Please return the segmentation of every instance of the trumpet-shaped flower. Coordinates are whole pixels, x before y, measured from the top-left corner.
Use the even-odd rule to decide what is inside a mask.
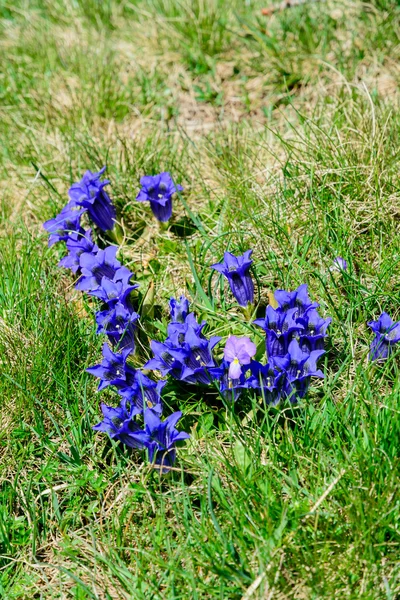
[[[118,302],[110,308],[96,313],[97,333],[107,335],[111,343],[114,347],[118,345],[119,350],[129,349],[134,350],[135,346],[135,339],[136,323],[139,318],[138,313],[129,311],[122,303]]]
[[[317,360],[324,354],[324,350],[316,350],[309,352],[303,352],[300,347],[299,342],[294,338],[289,345],[288,354],[289,363],[286,369],[286,379],[285,394],[293,403],[299,398],[303,398],[307,392],[310,382],[311,377],[316,377],[323,378],[324,376],[321,370],[317,368]]]
[[[69,235],[66,241],[66,246],[69,254],[62,259],[57,266],[71,269],[73,273],[77,273],[80,268],[80,257],[84,252],[89,253],[96,253],[99,249],[93,241],[91,231],[90,229],[86,231],[83,230],[74,232]]]
[[[48,245],[51,246],[57,242],[62,241],[67,241],[72,233],[83,232],[80,225],[81,216],[85,211],[76,207],[72,202],[67,204],[55,218],[46,221],[43,226],[50,235]]]
[[[254,284],[250,272],[250,268],[253,262],[250,258],[253,251],[249,250],[240,256],[236,256],[228,252],[224,252],[224,260],[220,263],[216,263],[210,267],[224,275],[228,280],[232,293],[240,306],[245,307],[249,304],[252,304],[254,300]]]
[[[140,183],[142,187],[135,200],[142,202],[149,201],[153,214],[159,221],[164,222],[168,221],[172,214],[172,195],[178,191],[183,191],[182,185],[175,185],[169,172],[163,172],[154,176],[145,176],[141,178]]]
[[[120,389],[128,386],[130,378],[134,377],[136,371],[127,363],[127,359],[132,350],[126,349],[119,353],[114,353],[108,346],[106,342],[102,347],[103,361],[98,365],[88,368],[87,372],[101,379],[98,388],[99,391],[111,385],[115,386]]]
[[[99,172],[94,173],[89,170],[85,172],[81,180],[73,184],[70,188],[68,193],[72,203],[76,206],[79,206],[86,210],[94,223],[103,231],[112,230],[115,222],[116,214],[115,208],[104,188],[111,181],[107,180],[101,181],[100,178],[106,169],[105,165]]]
[[[189,301],[184,297],[186,296],[181,296],[178,302],[175,298],[171,298],[169,302],[171,322],[176,323],[184,323],[187,316],[189,312]]]
[[[101,404],[101,409],[104,417],[102,421],[93,427],[94,430],[107,433],[112,439],[119,441],[130,447],[137,447],[135,441],[131,438],[131,434],[141,429],[135,420],[135,416],[140,413],[140,409],[132,405],[128,408],[126,400],[122,400],[119,406],[115,408],[102,403]]]
[[[296,317],[298,308],[292,308],[285,311],[279,308],[275,309],[269,305],[266,309],[266,315],[264,319],[255,319],[254,324],[262,328],[266,333],[266,347],[268,359],[272,357],[281,356],[287,353],[289,344],[294,337],[299,337],[303,329],[303,326]]]
[[[275,299],[280,309],[284,311],[295,308],[297,309],[297,316],[300,317],[310,308],[318,308],[318,304],[311,301],[308,294],[308,288],[307,284],[302,284],[295,291],[291,292],[283,290],[276,290],[274,294]]]
[[[385,360],[389,356],[393,346],[400,341],[400,321],[394,322],[386,312],[383,312],[380,316],[377,321],[372,321],[368,322],[368,325],[375,334],[375,337],[371,343],[369,357],[371,361],[378,361]]]
[[[144,414],[144,420],[145,426],[144,430],[136,431],[131,434],[132,439],[138,448],[146,448],[148,452],[149,461],[161,466],[161,473],[166,473],[176,460],[176,451],[175,444],[179,441],[190,438],[189,434],[185,432],[180,432],[176,429],[176,425],[182,415],[180,411],[173,413],[162,422],[160,418],[153,410],[147,409]]]

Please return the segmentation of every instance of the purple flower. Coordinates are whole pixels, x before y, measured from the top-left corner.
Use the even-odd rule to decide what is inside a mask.
[[[323,349],[327,329],[332,320],[331,318],[324,319],[320,317],[317,310],[313,308],[308,308],[302,317],[298,318],[297,322],[305,328],[300,333],[300,345],[303,351],[309,351]]]
[[[236,256],[228,252],[224,252],[224,258],[223,262],[212,265],[211,268],[224,275],[228,280],[232,292],[239,305],[246,308],[249,303],[252,304],[254,300],[254,286],[252,278],[250,274],[250,268],[253,262],[250,258],[253,251],[248,249],[242,256]]]
[[[297,316],[300,317],[310,308],[318,308],[318,304],[311,301],[308,295],[308,288],[307,284],[301,284],[295,291],[291,292],[283,290],[275,290],[274,296],[279,308],[285,311],[293,308],[297,308]]]
[[[304,327],[297,318],[298,308],[291,308],[286,311],[280,308],[276,309],[269,305],[266,307],[266,314],[264,319],[256,319],[253,323],[263,329],[266,333],[266,348],[268,358],[285,355],[287,353],[289,345],[293,337],[299,337]]]
[[[93,427],[94,430],[107,433],[112,439],[120,441],[130,447],[137,447],[135,441],[131,436],[131,434],[141,429],[134,419],[137,414],[141,411],[134,406],[127,407],[127,403],[124,399],[118,407],[114,408],[101,403],[101,408],[104,418],[102,421]]]
[[[130,285],[120,280],[115,281],[111,280],[106,277],[102,277],[101,284],[97,289],[88,291],[89,294],[97,297],[109,305],[110,309],[118,303],[122,304],[123,306],[130,305],[128,298],[131,292],[139,287],[138,284]]]
[[[61,241],[67,241],[70,235],[79,231],[83,231],[80,226],[80,222],[81,216],[84,212],[84,210],[78,208],[71,202],[67,204],[55,218],[46,221],[43,226],[50,235],[48,245],[51,246],[55,243]]]
[[[150,206],[154,215],[159,221],[164,222],[168,221],[172,214],[172,196],[175,192],[184,190],[181,185],[175,185],[169,172],[164,172],[154,176],[145,176],[140,179],[140,183],[142,187],[136,199],[141,202],[150,201]]]
[[[252,376],[248,379],[248,387],[252,389],[260,390],[262,396],[266,403],[267,404],[275,405],[279,403],[281,397],[286,375],[283,370],[279,370],[272,360],[268,364],[263,365],[257,361],[252,361],[250,368]],[[288,357],[285,361],[285,366],[289,365],[289,360]]]
[[[178,302],[175,298],[171,298],[169,302],[171,322],[176,323],[184,323],[189,311],[189,301],[184,297],[186,296],[181,296]]]
[[[212,356],[212,349],[219,342],[220,337],[215,336],[208,339],[202,334],[202,330],[206,323],[199,324],[191,312],[186,318],[184,323],[170,323],[167,330],[168,336],[164,343],[152,341],[151,346],[154,356],[144,367],[148,369],[160,370],[163,375],[169,373],[177,379],[186,381],[188,383],[197,383],[210,384],[210,378],[207,368],[216,366]]]
[[[71,269],[74,274],[80,270],[80,257],[84,252],[89,253],[96,253],[99,249],[92,239],[91,229],[85,231],[83,230],[74,232],[69,235],[66,241],[66,246],[69,254],[62,259],[57,266]]]
[[[160,417],[151,409],[147,409],[144,414],[144,418],[145,426],[144,430],[136,431],[131,434],[132,439],[138,448],[147,448],[149,461],[162,466],[161,473],[166,473],[176,460],[176,450],[175,446],[176,442],[190,438],[189,434],[185,432],[179,432],[175,426],[183,414],[179,411],[174,413],[168,417],[165,421],[161,421]]]
[[[228,375],[231,380],[239,379],[242,372],[241,366],[249,365],[253,356],[256,354],[256,345],[247,337],[243,337],[239,338],[233,335],[227,340],[224,350],[224,357],[227,363],[229,363],[229,368]]]
[[[377,321],[372,321],[368,322],[368,325],[376,335],[371,344],[369,356],[370,360],[375,361],[375,360],[379,361],[387,359],[392,349],[392,346],[400,341],[400,321],[394,322],[386,312],[383,312]]]
[[[100,288],[104,277],[115,282],[120,281],[128,284],[132,274],[126,267],[122,267],[120,262],[116,259],[116,255],[118,248],[115,246],[108,246],[103,250],[99,250],[93,253],[87,253],[85,252],[80,255],[80,262],[81,276],[75,288],[82,291],[88,291],[92,292]]]
[[[317,369],[317,362],[320,356],[324,354],[324,350],[316,350],[309,353],[302,351],[297,340],[293,339],[289,345],[288,356],[289,363],[286,369],[286,377],[285,394],[293,403],[299,398],[303,398],[307,392],[311,377],[316,377],[323,378],[324,376],[321,370]]]
[[[114,353],[108,346],[106,342],[102,347],[103,360],[100,364],[86,369],[86,371],[96,377],[100,378],[100,382],[98,388],[99,391],[111,385],[121,389],[127,387],[131,378],[135,376],[135,370],[127,363],[127,359],[132,350],[128,349],[124,349],[121,353]]]
[[[143,412],[144,408],[150,408],[158,414],[162,413],[163,407],[161,397],[162,390],[166,383],[166,380],[155,382],[145,375],[140,370],[136,370],[133,376],[129,375],[127,378],[128,386],[121,388],[118,392],[121,396]]]
[[[135,350],[135,339],[136,323],[139,318],[138,313],[129,311],[122,303],[118,302],[110,308],[96,313],[96,322],[98,326],[97,331],[98,334],[106,334],[113,346],[118,345],[119,350],[130,349]]]
[[[89,170],[85,172],[81,180],[71,186],[68,193],[73,205],[81,207],[86,210],[94,223],[103,231],[111,230],[113,229],[116,216],[116,211],[107,193],[105,192],[104,187],[110,183],[109,180],[100,181],[100,178],[106,169],[105,165],[99,172],[94,173]]]
[[[341,272],[342,271],[346,271],[348,267],[347,261],[343,258],[339,256],[333,260],[333,264],[330,268],[331,271],[337,271]]]

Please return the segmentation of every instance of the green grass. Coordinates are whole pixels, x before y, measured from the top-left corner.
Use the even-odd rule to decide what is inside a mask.
[[[355,598],[395,600],[400,594],[399,543],[400,349],[383,365],[371,365],[366,358],[372,335],[365,323],[385,310],[400,319],[399,99],[400,15],[397,1],[304,4],[266,18],[260,16],[262,1],[186,0],[0,2],[0,395],[0,597],[7,599],[282,599]],[[141,365],[148,355],[148,336],[162,339],[168,319],[168,298],[186,292],[198,316],[208,319],[210,332],[248,334],[261,343],[260,331],[245,322],[209,268],[228,249],[239,252],[252,246],[262,305],[268,302],[267,293],[277,288],[293,289],[306,281],[324,316],[333,316],[324,364],[326,375],[299,405],[264,409],[250,398],[226,405],[214,395],[169,383],[165,393],[166,411],[180,408],[192,439],[179,450],[176,469],[162,479],[141,458],[91,430],[100,418],[99,401],[117,403],[111,390],[96,395],[96,382],[84,370],[99,361],[102,340],[94,334],[94,305],[73,290],[73,278],[56,268],[63,251],[58,245],[49,249],[41,224],[65,205],[67,188],[88,168],[94,170],[106,164],[124,236],[119,256],[134,271],[143,293],[154,284],[154,321],[147,315],[136,361]],[[150,217],[148,207],[134,201],[141,175],[168,169],[186,190],[176,202],[170,229],[160,230]],[[349,260],[348,273],[332,274],[328,269],[338,254]]]

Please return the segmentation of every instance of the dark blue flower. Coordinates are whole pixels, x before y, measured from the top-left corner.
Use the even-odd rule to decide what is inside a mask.
[[[125,267],[122,267],[120,262],[116,258],[116,254],[119,249],[115,246],[108,246],[103,250],[99,250],[90,254],[85,252],[80,255],[80,264],[81,276],[75,288],[82,291],[94,291],[100,288],[104,277],[115,282],[121,281],[128,284],[133,274]]]
[[[72,202],[67,204],[55,218],[46,221],[43,226],[50,235],[48,245],[51,246],[55,243],[61,241],[67,241],[70,235],[79,231],[83,232],[80,226],[81,217],[85,210],[77,208]]]
[[[318,304],[311,301],[308,295],[308,288],[307,284],[301,284],[295,291],[291,292],[283,290],[276,290],[274,294],[275,299],[278,304],[278,307],[285,311],[290,309],[297,308],[297,316],[300,317],[310,308],[318,308]]]
[[[88,368],[87,372],[101,379],[98,388],[99,391],[111,385],[121,389],[129,386],[130,379],[135,377],[135,369],[126,363],[131,350],[126,348],[119,353],[114,353],[108,346],[106,342],[102,347],[103,361],[98,365]]]
[[[221,338],[214,336],[209,340],[200,332],[206,323],[198,324],[192,312],[186,318],[184,323],[171,323],[168,327],[168,336],[164,343],[152,341],[151,346],[154,356],[145,366],[145,368],[160,370],[163,375],[169,373],[177,379],[183,380],[189,383],[210,383],[210,378],[207,369],[215,366],[211,351]]]
[[[368,325],[376,335],[372,342],[370,348],[369,358],[373,361],[377,360],[378,361],[387,359],[392,349],[393,345],[400,341],[400,321],[394,322],[386,312],[383,312],[377,321],[372,321],[368,322]]]
[[[175,192],[184,190],[181,185],[175,185],[169,172],[164,172],[154,176],[145,176],[141,178],[140,183],[142,187],[136,198],[139,202],[149,201],[154,215],[159,221],[164,222],[168,221],[172,214],[172,196]]]
[[[252,278],[250,274],[250,268],[253,262],[250,258],[253,251],[248,249],[242,256],[236,256],[228,252],[224,252],[224,258],[223,262],[212,265],[211,268],[224,275],[228,280],[232,292],[238,303],[243,307],[247,307],[248,304],[252,304],[254,300],[254,286]]]
[[[276,364],[272,360],[265,365],[263,365],[257,361],[252,361],[250,368],[252,376],[248,379],[248,388],[259,390],[261,395],[267,404],[275,405],[278,404],[281,398],[286,375],[281,364],[281,369],[278,369]],[[289,365],[289,359],[286,359],[285,366]]]
[[[100,177],[104,172],[107,167],[103,167],[99,172],[94,173],[89,170],[85,172],[81,180],[71,186],[68,193],[72,203],[76,206],[79,206],[86,210],[94,223],[103,231],[112,230],[114,226],[116,215],[116,211],[107,193],[105,192],[104,187],[110,183],[109,180],[100,181]]]
[[[131,292],[139,287],[138,284],[130,285],[120,280],[114,281],[103,276],[100,286],[96,289],[87,291],[91,295],[97,297],[107,304],[111,308],[119,303],[126,307],[131,305],[128,299]]]
[[[168,417],[165,421],[161,421],[160,417],[151,409],[147,409],[144,414],[144,418],[145,426],[144,430],[133,432],[131,436],[138,448],[147,448],[148,452],[149,461],[161,466],[160,473],[166,473],[176,460],[176,450],[175,446],[176,442],[190,438],[189,434],[185,432],[179,432],[175,426],[183,414],[179,411],[174,413]]]
[[[303,315],[297,319],[297,322],[302,325],[304,329],[300,333],[300,346],[303,351],[309,351],[323,349],[327,329],[332,320],[331,318],[323,319],[315,308],[309,308]]]
[[[135,350],[135,339],[136,323],[139,318],[138,314],[129,310],[122,304],[118,302],[111,308],[96,313],[96,322],[98,326],[97,331],[98,334],[106,334],[113,346],[118,346],[119,350],[128,349]]]
[[[135,440],[130,436],[136,431],[141,430],[134,417],[141,412],[140,409],[132,405],[128,407],[128,403],[124,400],[122,400],[119,406],[115,408],[101,403],[101,408],[104,418],[102,421],[93,427],[94,430],[107,433],[112,439],[120,441],[130,447],[137,447]]]
[[[269,305],[266,307],[266,314],[264,319],[257,319],[253,322],[266,332],[266,348],[268,358],[285,355],[287,353],[290,342],[295,337],[299,337],[304,327],[297,318],[298,307],[285,310],[280,308],[276,309]]]
[[[118,393],[131,403],[132,403],[142,411],[146,408],[150,408],[158,414],[162,413],[163,407],[161,397],[162,390],[167,382],[164,380],[155,382],[145,375],[140,370],[136,370],[135,375],[128,378],[129,386],[119,389]]]
[[[172,323],[184,323],[189,311],[189,301],[184,297],[186,296],[181,296],[178,302],[175,298],[171,298],[169,302],[170,310],[170,315]]]
[[[289,364],[286,369],[286,377],[285,394],[292,402],[296,402],[298,398],[303,398],[307,392],[310,382],[311,377],[316,377],[323,378],[324,374],[317,367],[317,362],[320,356],[324,354],[324,350],[318,350],[307,352],[302,351],[297,340],[293,339],[289,346],[288,353]]]
[[[80,270],[80,257],[84,252],[89,253],[96,253],[99,249],[93,241],[90,229],[86,231],[82,230],[71,233],[66,240],[66,246],[69,254],[62,259],[57,266],[71,269],[74,274]]]

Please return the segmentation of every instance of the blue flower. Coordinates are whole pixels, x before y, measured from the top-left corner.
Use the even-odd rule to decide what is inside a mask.
[[[118,280],[114,281],[103,276],[100,286],[96,289],[87,291],[91,295],[97,297],[107,304],[111,308],[119,303],[126,307],[126,306],[130,306],[129,297],[131,292],[139,287],[138,284],[130,285],[124,281]]]
[[[147,448],[149,461],[161,466],[160,473],[166,473],[176,460],[176,451],[175,444],[179,441],[190,438],[189,434],[185,432],[179,432],[175,426],[183,414],[179,411],[174,413],[168,417],[165,421],[161,421],[160,417],[151,409],[147,409],[144,414],[144,418],[145,426],[144,430],[133,432],[130,436],[138,448]]]
[[[132,405],[128,408],[126,400],[122,400],[119,406],[115,408],[102,403],[101,404],[101,408],[104,418],[102,421],[93,427],[94,430],[107,433],[112,439],[119,441],[130,447],[136,448],[137,445],[131,434],[141,429],[135,420],[135,416],[140,413],[141,410]]]
[[[275,290],[274,296],[279,308],[285,311],[290,309],[297,308],[297,316],[300,317],[310,308],[318,308],[318,304],[311,301],[308,295],[308,288],[307,284],[301,284],[295,291],[291,292],[283,290]]]
[[[96,313],[96,322],[98,326],[97,331],[98,334],[106,334],[113,346],[118,346],[119,350],[130,349],[135,350],[135,339],[136,323],[140,316],[136,312],[128,310],[122,303],[118,302],[110,308]]]
[[[176,323],[184,323],[187,316],[189,312],[189,301],[184,297],[186,296],[181,296],[178,302],[175,298],[171,298],[169,302],[171,322]]]
[[[332,320],[331,318],[323,319],[315,308],[308,308],[303,316],[298,318],[297,322],[302,325],[304,329],[300,333],[300,345],[303,351],[322,350],[324,346],[324,339],[326,336],[326,331]]]
[[[257,361],[252,361],[250,368],[252,376],[248,379],[248,388],[259,390],[266,404],[277,405],[281,398],[286,376],[285,370],[281,370],[283,366],[288,366],[289,362],[288,357],[285,361],[284,365],[281,364],[279,370],[273,360],[265,365],[263,365]]]
[[[333,263],[331,267],[330,266],[330,271],[336,271],[340,272],[342,271],[346,271],[348,267],[347,261],[343,258],[339,256],[333,260]]]
[[[142,188],[135,199],[141,202],[149,201],[153,214],[159,221],[164,222],[168,221],[172,214],[172,195],[178,191],[183,191],[183,187],[180,185],[175,185],[169,172],[165,172],[152,176],[145,176],[141,178],[140,183]]]
[[[299,337],[304,327],[297,318],[298,308],[291,308],[285,311],[283,308],[274,309],[272,306],[268,305],[266,309],[266,314],[264,319],[256,319],[253,323],[263,329],[266,333],[266,348],[268,358],[286,355],[290,342],[295,337]]]
[[[51,246],[55,243],[61,241],[67,241],[70,235],[74,233],[83,231],[80,225],[81,216],[85,211],[76,207],[72,202],[67,204],[55,218],[46,221],[43,226],[50,235],[48,245]]]
[[[66,246],[69,254],[62,259],[57,266],[71,269],[73,273],[77,273],[80,269],[80,257],[84,252],[89,253],[96,253],[99,249],[93,241],[90,229],[86,231],[82,230],[70,233],[66,241]]]
[[[106,168],[105,165],[99,172],[94,173],[89,170],[85,172],[81,180],[71,186],[68,193],[72,203],[76,206],[79,206],[86,210],[94,223],[103,231],[112,230],[114,226],[116,215],[115,209],[107,193],[105,192],[104,187],[110,183],[109,180],[100,181],[100,177],[104,172]]]
[[[369,356],[370,360],[375,361],[375,360],[379,361],[387,359],[392,349],[393,345],[400,341],[400,321],[394,322],[386,312],[383,312],[377,321],[372,321],[368,322],[368,325],[376,335],[371,344]]]
[[[296,402],[298,398],[303,398],[307,393],[311,377],[316,377],[323,378],[324,374],[317,367],[317,360],[324,354],[324,350],[318,350],[307,352],[302,351],[297,340],[293,339],[289,345],[288,354],[289,363],[286,369],[286,377],[285,394],[292,402]]]
[[[119,249],[115,246],[107,246],[104,250],[100,250],[90,253],[83,252],[80,256],[80,264],[81,276],[75,288],[82,291],[88,291],[92,292],[100,288],[104,277],[115,282],[120,281],[128,284],[133,274],[126,267],[122,267],[120,262],[116,258],[116,254]]]
[[[230,377],[229,374],[230,363],[224,359],[219,366],[208,368],[208,373],[212,380],[218,383],[220,393],[228,400],[236,401],[239,397],[243,390],[249,387],[248,381],[246,378],[246,373],[250,366],[247,364],[240,367],[240,373],[234,373],[239,376],[235,378]]]
[[[118,392],[122,397],[132,403],[142,411],[146,408],[150,408],[158,414],[162,413],[163,407],[161,398],[161,394],[166,382],[165,380],[155,382],[145,375],[140,370],[136,370],[135,375],[128,378],[129,385],[120,389]]]
[[[125,349],[120,353],[114,353],[108,346],[106,342],[102,347],[103,360],[100,364],[86,369],[88,373],[89,373],[101,379],[98,387],[99,391],[111,385],[121,389],[129,386],[129,382],[135,375],[135,369],[126,363],[131,350],[129,349]]]
[[[144,367],[148,369],[160,370],[163,375],[170,373],[175,378],[191,383],[211,383],[207,368],[215,366],[212,354],[212,349],[219,342],[220,337],[215,336],[208,339],[200,332],[206,323],[199,324],[191,312],[186,318],[184,323],[170,323],[167,330],[168,336],[164,343],[152,341],[151,346],[154,356]]]
[[[211,268],[224,275],[228,280],[232,293],[240,306],[245,307],[254,302],[254,286],[252,278],[250,274],[250,268],[253,262],[250,258],[253,251],[249,250],[240,256],[236,256],[228,252],[224,252],[224,258],[223,262],[212,265]]]

